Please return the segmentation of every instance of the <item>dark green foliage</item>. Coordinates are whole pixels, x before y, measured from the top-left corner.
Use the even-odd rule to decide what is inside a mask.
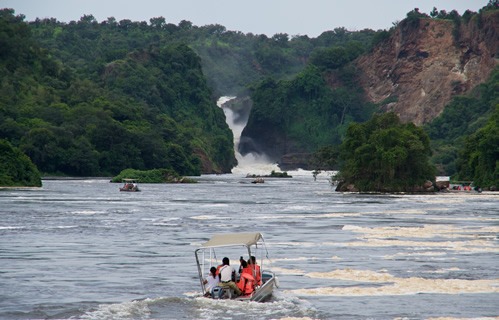
[[[193,30],[199,34],[196,38],[189,42],[194,49],[202,58],[203,68],[211,84],[216,87],[216,92],[227,95],[244,92],[248,84],[259,81],[268,76],[278,79],[287,79],[297,74],[306,67],[314,50],[323,50],[333,47],[341,47],[347,50],[349,60],[353,59],[368,48],[377,32],[368,29],[356,32],[350,32],[343,28],[339,28],[325,32],[315,39],[307,36],[290,36],[284,33],[276,34],[270,38],[264,35],[244,34],[240,32],[228,31],[220,25],[208,25]]]
[[[482,9],[484,11],[495,10],[499,9],[499,0],[489,0],[487,5]]]
[[[351,124],[348,129],[346,137],[341,146],[341,157],[340,178],[348,184],[354,184],[359,191],[388,191],[392,192],[413,191],[422,186],[426,180],[434,181],[434,167],[428,163],[431,152],[428,136],[424,131],[413,124],[402,124],[397,116],[393,113],[388,113],[381,115],[374,115],[371,120],[361,124]]]
[[[331,146],[320,147],[317,151],[313,153],[310,165],[313,168],[319,170],[338,170],[339,162],[339,146],[335,146],[329,145]]]
[[[407,13],[406,18],[402,21],[400,25],[403,31],[405,31],[409,29],[418,28],[420,19],[429,17],[426,14],[419,12],[419,8],[415,8],[415,9]]]
[[[385,30],[384,30],[380,32],[379,32],[373,37],[372,44],[371,46],[374,47],[381,43],[382,43],[390,38],[390,32]]]
[[[286,178],[290,178],[293,177],[287,174],[289,173],[285,172],[277,172],[273,170],[272,170],[270,175],[269,177]]]
[[[312,55],[310,61],[313,64],[321,68],[326,69],[336,69],[340,67],[345,65],[346,63],[350,61],[349,56],[345,48],[341,47],[330,47],[332,48],[320,49],[316,50]]]
[[[368,29],[351,33],[342,27],[326,32],[316,39],[280,34],[269,37],[230,31],[219,25],[195,26],[190,21],[182,21],[177,26],[166,22],[163,17],[150,18],[150,23],[110,18],[99,23],[92,15],[85,15],[78,21],[63,23],[53,19],[39,19],[25,24],[23,16],[15,16],[12,10],[5,9],[1,12],[0,56],[0,134],[31,156],[42,172],[71,175],[111,175],[125,168],[147,169],[154,168],[168,168],[179,170],[181,174],[199,174],[202,162],[209,161],[216,172],[226,172],[235,165],[231,133],[224,121],[223,111],[214,105],[213,96],[239,93],[245,91],[248,84],[270,75],[278,79],[289,78],[304,69],[314,48],[329,48],[342,46],[340,58],[350,61],[366,50],[376,32]],[[315,89],[303,88],[308,95],[313,95]],[[201,69],[201,64],[209,80],[206,81]]]
[[[468,96],[457,96],[448,104],[440,116],[424,127],[432,142],[432,147],[434,151],[434,155],[432,161],[439,169],[439,174],[446,175],[452,175],[456,174],[456,159],[458,154],[458,150],[463,147],[465,138],[472,135],[479,129],[485,126],[492,113],[499,103],[499,69],[496,68],[492,73],[489,80],[485,83],[479,86]]]
[[[228,172],[235,162],[231,132],[224,121],[223,111],[215,105],[201,69],[201,60],[187,45],[169,41],[152,41],[153,35],[144,31],[158,27],[158,20],[154,27],[125,21],[116,23],[113,19],[99,25],[92,16],[83,16],[80,21],[66,24],[51,20],[37,20],[29,25],[23,22],[23,16],[13,16],[13,11],[5,9],[0,11],[0,41],[2,45],[0,55],[0,136],[5,138],[26,153],[43,173],[79,176],[113,175],[127,167],[143,170],[157,168],[172,169],[183,175],[200,175],[201,169],[200,154],[219,172]]]
[[[456,180],[472,180],[474,185],[484,187],[499,186],[499,104],[496,104],[495,109],[485,126],[480,129],[465,139],[464,146],[460,151],[457,163],[458,174]]]
[[[274,178],[292,178],[291,174],[290,176],[286,171],[283,172],[272,170],[270,174],[269,175],[265,175],[249,174],[245,177],[250,178],[257,178],[261,177]]]
[[[258,139],[257,134],[251,134],[252,131],[259,132],[263,130],[269,130],[261,141],[255,141],[261,145],[278,145],[279,141],[286,140],[287,144],[283,150],[277,150],[277,154],[269,154],[273,156],[279,156],[279,153],[306,152],[314,152],[319,148],[331,145],[339,145],[350,121],[364,121],[368,119],[373,111],[372,106],[365,102],[361,91],[354,87],[344,86],[333,89],[325,81],[326,74],[312,64],[293,79],[277,81],[270,78],[264,80],[252,88],[253,108],[243,135],[248,134],[254,139]],[[333,75],[347,84],[351,83],[348,68],[342,68]]]
[[[181,177],[175,170],[167,169],[156,169],[144,171],[132,169],[125,169],[116,176],[111,179],[111,182],[121,182],[125,179],[134,179],[141,183],[193,183],[197,181],[189,178]]]
[[[365,102],[356,82],[356,70],[350,62],[378,42],[388,38],[390,32],[367,30],[353,32],[340,28],[324,32],[317,38],[277,34],[272,37],[229,31],[219,24],[197,27],[187,20],[175,25],[160,17],[149,19],[150,23],[110,18],[99,23],[92,15],[85,15],[78,21],[63,23],[51,18],[25,23],[23,15],[15,16],[13,10],[3,9],[0,13],[0,136],[29,155],[42,172],[71,175],[113,175],[125,168],[145,170],[156,168],[173,169],[184,175],[200,174],[201,163],[210,162],[217,172],[226,172],[235,165],[231,133],[224,121],[224,114],[213,102],[215,96],[242,93],[251,82],[255,103],[248,127],[267,130],[264,138],[276,145],[274,137],[285,138],[286,151],[314,151],[320,148],[341,143],[350,121],[366,121],[374,110]],[[497,0],[491,2],[475,16],[468,12],[459,21],[482,23],[482,12],[497,9]],[[401,26],[406,31],[427,16],[414,9]],[[469,125],[470,133],[484,125],[488,115],[482,114]],[[478,106],[462,97],[458,104],[464,107],[464,113]],[[440,135],[455,134],[453,126],[435,128]],[[437,154],[442,162],[455,167],[449,157]],[[435,9],[431,16],[445,15]],[[458,154],[454,148],[449,154]]]
[[[13,147],[9,142],[3,139],[0,139],[0,187],[11,186],[38,187],[42,185],[40,174],[36,167],[30,159],[17,148]]]

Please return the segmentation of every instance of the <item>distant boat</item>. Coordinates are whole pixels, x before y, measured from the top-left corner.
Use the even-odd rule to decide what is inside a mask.
[[[261,178],[257,178],[252,181],[253,184],[262,183],[264,183],[264,179],[260,177]]]
[[[195,254],[202,294],[207,298],[216,299],[229,299],[243,301],[249,301],[264,302],[270,299],[273,293],[274,286],[277,286],[277,279],[275,275],[272,271],[265,269],[270,262],[268,256],[263,237],[261,233],[230,233],[226,234],[216,234],[208,241],[201,245],[201,247],[195,250]],[[205,276],[209,274],[210,267],[219,266],[221,262],[216,260],[225,257],[234,256],[243,258],[241,254],[245,255],[248,254],[248,260],[254,257],[256,262],[256,268],[251,268],[254,274],[249,278],[253,279],[249,290],[238,296],[232,289],[218,285],[211,289],[211,292],[206,292],[205,281],[204,283]],[[244,272],[240,275],[236,273],[234,282],[242,281],[246,281],[246,277],[243,277]],[[247,288],[247,281],[244,288]],[[235,258],[231,261],[237,261]]]
[[[120,191],[127,192],[137,192],[141,191],[138,186],[138,180],[136,179],[124,179],[122,180],[124,184],[123,187],[119,188]]]

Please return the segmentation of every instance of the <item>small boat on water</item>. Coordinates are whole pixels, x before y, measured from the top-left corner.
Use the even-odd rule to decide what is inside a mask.
[[[270,262],[264,240],[261,233],[229,233],[227,234],[216,234],[209,240],[195,250],[195,254],[202,294],[206,297],[214,299],[230,299],[234,300],[264,302],[269,300],[273,293],[274,287],[278,287],[276,275],[271,271],[266,269]],[[207,288],[205,279],[208,274],[211,267],[220,267],[220,259],[224,260],[231,256],[230,261],[238,261],[238,256],[242,264],[246,265],[241,260],[253,261],[249,268],[251,274],[240,273],[236,271],[233,276],[232,280],[239,287],[240,282],[245,280],[244,288],[248,288],[248,283],[250,283],[249,290],[244,289],[241,295],[237,295],[235,291],[221,282],[209,290]],[[247,258],[243,257],[247,254]]]
[[[124,183],[123,187],[119,188],[120,191],[129,192],[137,192],[141,191],[138,186],[138,180],[136,179],[123,179],[123,183]]]
[[[262,178],[257,178],[253,180],[252,183],[255,184],[260,183],[264,183],[264,179]]]

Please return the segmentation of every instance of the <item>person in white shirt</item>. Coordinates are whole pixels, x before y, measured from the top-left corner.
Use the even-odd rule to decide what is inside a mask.
[[[217,276],[217,270],[215,267],[211,267],[210,269],[210,273],[206,278],[204,281],[205,286],[206,290],[205,296],[210,296],[213,288],[219,284],[219,276]]]
[[[223,288],[229,288],[234,290],[237,295],[241,295],[241,290],[239,289],[234,281],[235,275],[235,271],[231,265],[230,267],[230,263],[229,258],[225,257],[222,260],[222,266],[219,270],[219,274],[220,280],[219,286]]]

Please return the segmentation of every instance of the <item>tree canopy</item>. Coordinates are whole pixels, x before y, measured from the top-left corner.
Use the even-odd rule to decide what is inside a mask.
[[[225,122],[223,111],[216,106],[203,73],[199,56],[185,44],[174,42],[152,42],[143,47],[114,46],[106,24],[100,26],[92,16],[85,16],[77,23],[63,24],[50,20],[36,22],[30,25],[24,22],[22,16],[14,16],[13,11],[6,9],[0,11],[1,43],[0,76],[0,135],[29,156],[43,174],[59,174],[75,176],[104,176],[114,175],[127,168],[146,170],[158,168],[172,169],[182,175],[200,175],[203,164],[213,172],[229,172],[236,162],[233,150],[232,133]],[[114,26],[116,32],[140,32],[124,22]],[[108,36],[111,42],[103,43]]]
[[[339,145],[350,122],[354,120],[359,122],[367,120],[374,109],[373,105],[365,101],[362,90],[353,86],[349,86],[349,76],[346,68],[337,71],[336,75],[345,85],[332,88],[327,82],[327,74],[317,67],[311,64],[293,79],[276,81],[272,78],[268,78],[256,84],[252,89],[251,97],[253,101],[253,107],[246,127],[243,132],[243,137],[248,136],[261,146],[266,146],[265,154],[275,157],[285,153],[300,152],[313,152],[320,148],[332,145]],[[250,146],[242,144],[240,148],[241,153],[253,152]]]
[[[460,151],[465,145],[466,138],[472,135],[478,130],[487,125],[491,125],[489,120],[499,104],[499,68],[496,68],[492,73],[488,81],[478,86],[468,96],[456,96],[445,108],[441,115],[436,118],[430,123],[424,127],[430,138],[434,153],[432,157],[432,162],[436,164],[440,174],[445,174],[451,176],[458,174],[457,161],[458,155]]]
[[[29,157],[28,157],[17,148],[13,147],[9,142],[3,139],[0,139],[0,186],[18,186],[39,187],[42,185],[40,173]]]
[[[376,114],[368,121],[364,123],[354,123],[349,126],[345,139],[341,145],[341,153],[340,178],[347,184],[354,184],[359,191],[377,191],[404,192],[415,191],[424,184],[426,180],[434,181],[434,167],[428,162],[431,154],[429,139],[425,132],[411,123],[403,124],[395,114],[390,112],[382,115]]]
[[[337,165],[337,161],[324,161],[327,155],[337,158],[337,147],[345,137],[350,121],[362,122],[369,119],[375,107],[365,101],[364,94],[357,84],[353,60],[390,35],[388,31],[363,30],[354,32],[341,28],[325,31],[318,38],[281,33],[270,37],[231,31],[220,25],[196,26],[185,20],[176,25],[159,16],[146,21],[117,20],[112,17],[99,23],[92,15],[85,15],[78,21],[60,22],[55,19],[39,19],[29,22],[9,8],[0,11],[0,136],[29,156],[42,173],[82,176],[114,175],[126,168],[141,170],[163,169],[174,170],[181,175],[195,175],[201,172],[228,172],[235,164],[232,134],[225,123],[223,111],[215,105],[215,97],[240,93],[250,88],[254,104],[245,132],[258,134],[270,151],[281,148],[287,152],[318,152],[315,160],[322,166]],[[485,125],[497,101],[497,75],[490,82],[480,87],[475,95],[456,98],[443,115],[427,128],[436,151],[433,159],[443,172],[457,172],[456,159],[464,140],[463,135],[470,135]],[[472,18],[480,24],[480,16],[467,12],[461,17],[454,12],[447,13],[436,9],[430,14],[436,19],[452,19],[456,25]],[[408,13],[406,25],[428,16],[415,10]],[[483,10],[497,10],[497,1],[491,1]]]
[[[464,147],[460,149],[457,164],[458,173],[456,179],[473,181],[474,186],[489,187],[499,187],[499,104],[496,104],[495,109],[485,126],[476,131],[465,139]]]

